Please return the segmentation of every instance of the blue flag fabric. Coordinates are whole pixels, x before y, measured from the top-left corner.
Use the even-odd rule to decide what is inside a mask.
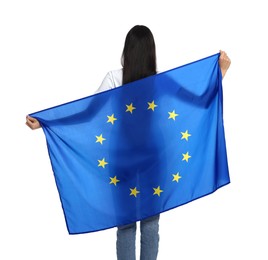
[[[222,78],[218,62],[219,53],[168,71],[127,84],[117,88],[31,114],[40,121],[46,137],[48,150],[69,234],[78,234],[102,230],[135,222],[177,207],[211,193],[230,182],[228,168],[223,121]]]

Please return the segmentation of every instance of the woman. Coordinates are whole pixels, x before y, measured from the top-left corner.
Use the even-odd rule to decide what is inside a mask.
[[[130,82],[156,74],[156,55],[154,38],[150,30],[146,26],[136,25],[128,33],[126,37],[121,60],[123,69],[115,70],[108,72],[97,92],[100,92],[117,87]],[[159,214],[150,218],[140,221],[141,245],[140,260],[153,260],[157,259],[159,239]],[[136,238],[136,222],[125,226],[118,227],[117,232],[117,242],[116,240],[117,256],[117,260],[135,260],[136,258],[135,242]],[[225,52],[220,51],[219,63],[223,77],[224,77],[230,65],[230,60]],[[26,124],[32,129],[36,129],[40,128],[40,123],[34,118],[27,116],[26,119]]]

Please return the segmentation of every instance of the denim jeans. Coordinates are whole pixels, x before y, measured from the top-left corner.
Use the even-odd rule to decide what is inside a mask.
[[[140,248],[141,249],[140,256],[140,260],[155,260],[157,259],[159,239],[159,215],[154,216],[144,220],[140,221],[140,231],[141,235]],[[136,222],[128,225],[122,226],[117,228],[117,242],[116,240],[117,258],[119,260],[136,260],[136,249],[135,245],[136,241]]]

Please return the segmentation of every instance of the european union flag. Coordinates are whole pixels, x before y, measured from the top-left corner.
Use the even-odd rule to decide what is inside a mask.
[[[230,182],[228,168],[223,121],[222,80],[218,61],[219,53],[168,71],[133,82],[117,88],[31,114],[40,121],[46,137],[48,150],[69,233],[76,234],[102,230],[141,220],[177,207],[211,193]]]

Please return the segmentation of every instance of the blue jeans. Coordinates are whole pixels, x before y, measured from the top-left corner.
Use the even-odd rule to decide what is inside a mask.
[[[159,215],[154,216],[144,220],[140,221],[141,242],[140,249],[141,249],[140,256],[140,260],[155,260],[157,259],[159,239]],[[122,226],[117,228],[117,242],[116,240],[117,258],[119,260],[136,260],[136,249],[135,245],[136,241],[136,222],[128,225]]]

